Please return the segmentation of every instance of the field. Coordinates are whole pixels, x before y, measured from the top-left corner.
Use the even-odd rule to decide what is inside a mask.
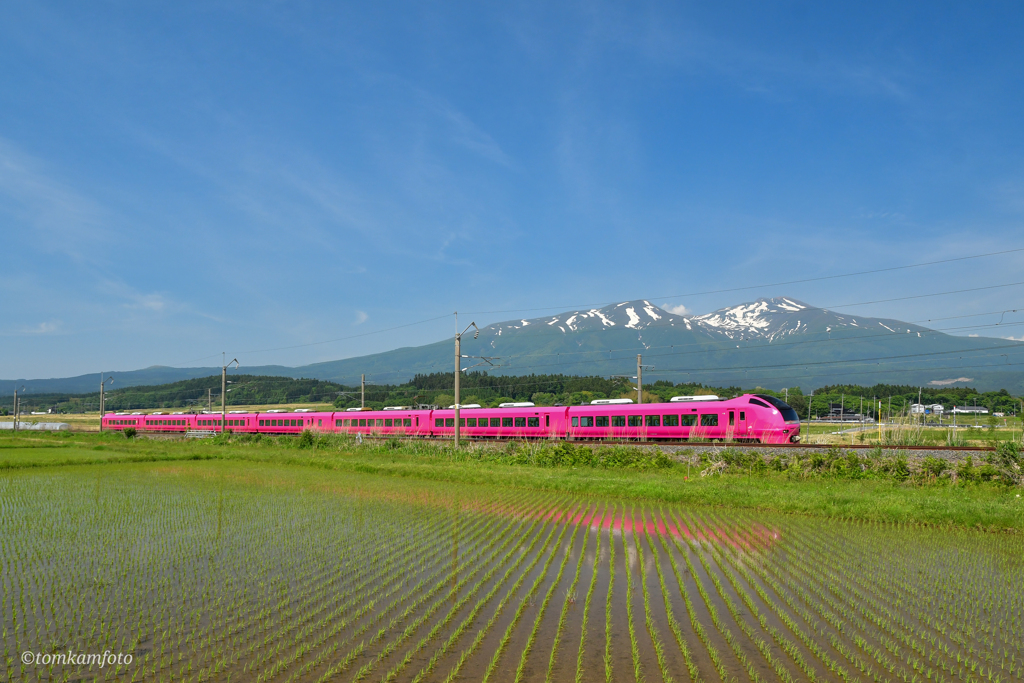
[[[1019,535],[875,524],[481,486],[463,486],[252,463],[193,461],[17,470],[0,479],[5,669],[9,680],[75,680],[88,673],[102,680],[247,680],[270,681],[383,680],[608,680],[1022,680],[1024,649],[1024,549]],[[24,651],[132,653],[132,664],[96,670],[21,664],[17,656]]]
[[[128,440],[119,435],[0,435],[0,623],[4,651],[0,680],[273,681],[806,681],[1024,681],[1024,505],[1015,488],[992,484],[950,485],[732,475],[690,479],[683,464],[650,471],[526,466],[480,461],[436,447],[353,446],[332,439],[324,449],[301,448],[298,438],[263,439],[256,443]],[[104,667],[59,663],[54,654],[109,652],[132,657]]]

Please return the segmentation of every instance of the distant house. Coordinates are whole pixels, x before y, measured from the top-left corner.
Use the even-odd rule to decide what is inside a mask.
[[[988,414],[988,408],[981,406],[954,406],[952,410],[953,414],[962,414],[979,415]]]
[[[829,415],[832,416],[838,417],[842,415],[850,415],[854,414],[854,410],[852,408],[844,406],[844,404],[830,403],[829,406]]]
[[[922,415],[943,415],[945,411],[943,404],[918,404],[916,403],[911,405],[910,410],[911,414]]]

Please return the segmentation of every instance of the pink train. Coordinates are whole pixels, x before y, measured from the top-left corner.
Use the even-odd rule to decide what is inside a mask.
[[[801,422],[792,407],[777,398],[765,395],[745,394],[734,398],[722,400],[715,397],[676,397],[667,403],[635,404],[631,402],[607,401],[581,406],[539,407],[529,403],[506,404],[499,408],[460,408],[460,433],[464,438],[671,441],[725,441],[775,443],[799,442]],[[418,410],[398,407],[377,411],[228,413],[223,426],[220,414],[151,413],[109,414],[102,417],[103,430],[119,431],[133,426],[138,432],[161,433],[184,433],[190,431],[281,434],[296,434],[309,430],[378,437],[451,438],[454,432],[456,412],[452,409]]]

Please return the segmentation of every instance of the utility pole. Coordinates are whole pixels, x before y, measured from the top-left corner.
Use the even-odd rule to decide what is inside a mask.
[[[13,430],[16,432],[18,428],[19,408],[19,402],[18,391],[24,391],[25,388],[23,384],[21,387],[14,390],[13,417]]]
[[[924,409],[922,403],[922,390],[919,386],[919,398],[918,405],[921,412],[921,420],[922,426],[924,423]]]
[[[365,409],[365,374],[361,374],[361,409]]]
[[[642,395],[642,358],[641,354],[637,354],[637,390],[638,398],[637,403],[640,404],[643,402]]]
[[[480,331],[475,324],[475,322],[471,322],[461,333],[457,332],[455,338],[455,365],[454,388],[454,444],[457,449],[460,445],[460,390],[461,366],[461,336],[471,327],[475,328],[474,339],[478,338]],[[457,311],[456,313],[456,322],[457,320]]]
[[[813,398],[813,390],[808,401],[808,421],[812,420],[811,419],[811,414]]]
[[[100,431],[104,430],[102,421],[105,413],[105,397],[104,393],[105,383],[108,382],[113,383],[114,381],[112,375],[105,380],[103,378],[103,373],[101,373],[100,394]]]
[[[208,407],[207,414],[212,413],[212,388],[208,388]]]
[[[238,363],[237,359],[232,359],[234,360],[222,366],[222,409],[221,432],[224,433],[226,428],[226,368],[232,363],[236,363],[236,371],[238,368]],[[221,356],[226,358],[226,355]]]
[[[878,400],[877,405],[878,409],[878,413],[876,417],[876,421],[878,425],[878,443],[881,444],[882,438],[882,425],[881,416],[882,404],[880,400]]]

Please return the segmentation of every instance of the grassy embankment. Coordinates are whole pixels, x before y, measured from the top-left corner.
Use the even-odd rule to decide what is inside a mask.
[[[697,467],[678,463],[665,468],[643,470],[585,467],[542,467],[476,460],[469,454],[430,444],[392,447],[356,445],[337,440],[328,447],[302,449],[296,438],[262,439],[257,443],[135,439],[130,441],[117,434],[40,434],[12,436],[0,435],[0,472],[31,468],[117,463],[201,460],[228,460],[319,468],[328,470],[447,482],[462,485],[486,485],[589,495],[778,511],[848,519],[912,522],[1003,529],[1024,530],[1024,501],[1021,488],[989,483],[953,483],[942,479],[930,484],[870,478],[858,479],[824,476],[804,476],[766,471],[755,474],[729,474],[701,477]]]

